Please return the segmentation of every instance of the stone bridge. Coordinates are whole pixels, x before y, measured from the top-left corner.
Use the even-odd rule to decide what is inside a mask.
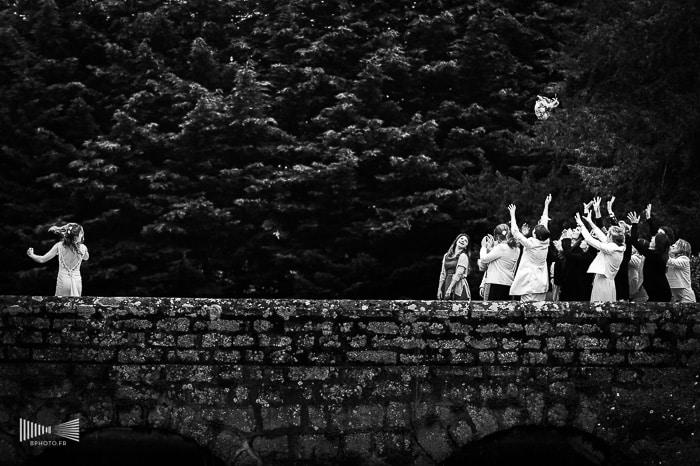
[[[700,311],[699,305],[483,302],[260,300],[162,298],[69,298],[4,296],[0,300],[0,465],[59,464],[56,458],[79,458],[92,445],[92,454],[107,454],[110,441],[130,439],[135,443],[173,437],[200,450],[209,465],[275,465],[308,464],[387,465],[476,464],[494,457],[502,464],[517,458],[561,455],[550,464],[587,465],[699,465]],[[20,418],[48,427],[79,418],[80,443],[50,433],[20,442]],[[84,464],[110,464],[93,457]]]

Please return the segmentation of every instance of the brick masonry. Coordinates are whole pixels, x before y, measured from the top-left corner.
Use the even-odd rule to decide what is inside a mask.
[[[17,464],[42,451],[18,441],[19,417],[50,426],[79,417],[82,431],[118,426],[160,428],[175,431],[198,442],[222,460],[245,464],[257,464],[244,446],[270,464],[292,458],[320,462],[354,458],[357,464],[434,464],[487,435],[523,425],[570,428],[593,435],[638,465],[697,465],[700,407],[700,306],[659,304],[508,303],[405,301],[228,300],[165,298],[71,298],[0,296],[0,464]]]

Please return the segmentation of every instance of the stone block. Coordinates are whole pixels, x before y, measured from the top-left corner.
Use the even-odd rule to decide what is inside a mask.
[[[581,349],[607,349],[610,340],[603,338],[598,338],[587,336],[581,336],[574,338],[573,343],[574,347]]]
[[[270,455],[288,454],[289,450],[288,440],[286,436],[276,436],[272,437],[268,436],[255,437],[252,446],[254,451],[259,453],[263,457]]]
[[[156,324],[156,328],[159,330],[169,332],[187,332],[190,328],[190,319],[182,317],[180,318],[172,318],[159,320]]]
[[[239,351],[231,350],[216,350],[213,354],[213,360],[218,362],[227,363],[232,363],[237,362],[241,360],[241,354]]]
[[[472,348],[479,349],[487,349],[494,348],[498,347],[498,341],[493,337],[489,337],[485,338],[469,338],[468,343]]]
[[[582,365],[618,365],[624,363],[625,359],[625,355],[616,353],[604,352],[598,352],[582,351],[579,355],[579,360]]]
[[[279,429],[287,429],[301,426],[301,407],[298,405],[287,405],[285,406],[280,406],[262,407],[261,410],[262,428],[265,433]]]
[[[362,405],[360,406],[353,406],[348,409],[348,429],[353,430],[362,430],[366,429],[381,430],[384,424],[384,408],[380,405]]]
[[[410,424],[410,416],[409,405],[405,403],[395,402],[390,402],[386,408],[386,427],[390,429],[395,428],[409,428]]]
[[[356,433],[354,434],[349,434],[343,437],[343,445],[342,447],[344,452],[352,454],[359,454],[363,456],[371,456],[375,449],[373,438],[374,434],[372,433]]]
[[[208,323],[208,329],[212,331],[223,332],[228,332],[232,333],[241,331],[242,325],[240,321],[232,320],[215,320]]]
[[[175,347],[175,336],[171,334],[165,333],[151,333],[147,338],[147,343],[151,346],[163,346],[167,347],[170,346]]]
[[[650,345],[649,337],[645,335],[643,336],[621,336],[617,338],[616,345],[616,350],[642,350],[649,347]]]
[[[397,360],[397,354],[391,351],[348,351],[347,356],[348,360],[354,362],[368,362],[380,364],[394,364]]]
[[[399,333],[399,328],[395,322],[370,322],[368,325],[368,330],[377,334],[387,334],[394,335]]]
[[[331,439],[324,435],[300,435],[293,437],[292,442],[295,449],[296,456],[300,458],[310,460],[310,462],[315,462],[320,461],[325,462],[338,455],[340,444],[340,439]]]
[[[162,349],[151,348],[141,349],[126,348],[117,351],[117,359],[119,363],[144,363],[159,362],[163,360],[164,353]]]
[[[498,362],[502,364],[513,364],[518,362],[519,361],[519,357],[517,353],[515,352],[498,352],[497,355]]]
[[[207,333],[202,336],[201,344],[202,348],[229,348],[233,346],[233,340],[231,336],[218,333]]]

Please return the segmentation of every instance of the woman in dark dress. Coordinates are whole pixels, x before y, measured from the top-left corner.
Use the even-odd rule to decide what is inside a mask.
[[[588,268],[596,256],[596,250],[590,247],[580,234],[579,230],[572,230],[569,234],[562,237],[562,259],[564,264],[562,270],[562,279],[560,295],[560,301],[590,301],[592,286],[593,276],[587,273]]]
[[[671,242],[666,232],[658,232],[653,235],[650,242],[639,238],[638,226],[640,218],[635,212],[628,214],[628,218],[632,224],[631,235],[631,243],[644,258],[643,273],[643,285],[648,295],[648,302],[667,302],[671,301],[672,295],[671,290],[666,277],[666,268]]]
[[[471,293],[466,278],[469,272],[469,267],[468,248],[471,240],[467,234],[462,233],[455,239],[445,255],[443,257],[437,297],[439,299],[471,300]]]

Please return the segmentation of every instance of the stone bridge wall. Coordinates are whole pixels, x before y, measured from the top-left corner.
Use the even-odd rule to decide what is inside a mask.
[[[18,441],[19,417],[51,426],[80,416],[82,432],[117,426],[170,429],[194,440],[225,461],[251,465],[256,454],[269,465],[292,458],[320,461],[354,457],[357,464],[434,464],[489,434],[520,426],[565,427],[595,436],[618,453],[641,465],[694,465],[699,457],[700,307],[693,305],[650,305],[571,303],[470,303],[404,301],[225,300],[164,298],[71,298],[7,296],[0,298],[0,464],[17,464],[42,450]]]

